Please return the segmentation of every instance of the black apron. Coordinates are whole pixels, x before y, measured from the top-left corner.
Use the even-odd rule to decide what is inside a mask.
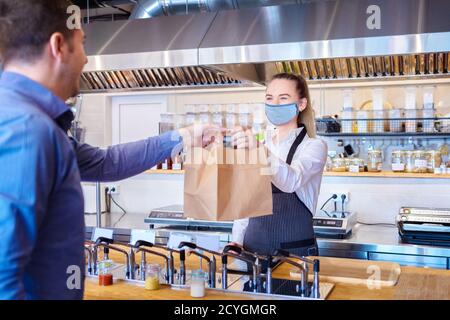
[[[284,193],[272,184],[273,208],[273,215],[250,218],[249,222],[244,238],[244,248],[249,251],[263,255],[271,255],[275,249],[282,249],[299,256],[307,256],[318,255],[318,249],[316,240],[314,235],[312,213],[298,197],[295,193]],[[306,128],[302,124],[303,129],[296,138],[288,153],[286,162],[289,166],[297,149],[303,140],[307,132]]]

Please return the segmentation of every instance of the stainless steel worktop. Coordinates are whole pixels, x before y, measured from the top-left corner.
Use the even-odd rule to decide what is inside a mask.
[[[352,250],[357,251],[380,252],[405,254],[418,255],[424,255],[450,257],[450,247],[441,247],[435,246],[417,245],[402,243],[398,233],[397,227],[392,225],[368,225],[356,224],[351,235],[348,239],[318,239],[319,247],[322,248],[330,248],[338,250]]]
[[[367,225],[357,224],[354,228],[351,236],[347,239],[331,239],[319,238],[318,241],[320,255],[375,260],[396,261],[404,265],[427,266],[439,268],[450,268],[450,247],[443,247],[407,244],[401,242],[398,234],[397,227],[392,225]],[[123,216],[120,212],[111,214],[106,214],[102,216],[103,226],[107,228],[114,226],[118,239],[123,240],[129,235],[132,229],[148,229],[148,224],[143,222],[148,214],[127,214]],[[91,232],[93,226],[95,226],[95,216],[86,216],[87,233]]]

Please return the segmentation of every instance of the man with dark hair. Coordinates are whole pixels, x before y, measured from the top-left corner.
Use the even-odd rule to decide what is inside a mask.
[[[79,299],[83,297],[85,259],[84,254],[84,213],[81,181],[109,181],[120,180],[140,173],[169,157],[181,143],[199,145],[208,144],[211,139],[204,134],[208,128],[203,126],[198,130],[187,128],[132,143],[110,147],[104,150],[79,143],[66,135],[74,116],[63,101],[78,94],[80,76],[87,61],[83,46],[84,34],[82,29],[69,30],[67,26],[69,0],[0,0],[0,58],[4,69],[0,79],[0,299]]]

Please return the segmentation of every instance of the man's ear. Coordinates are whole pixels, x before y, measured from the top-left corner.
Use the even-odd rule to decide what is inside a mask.
[[[65,59],[65,51],[67,44],[65,39],[62,33],[56,32],[51,35],[49,43],[49,47],[51,56],[55,59],[61,62]]]
[[[299,111],[303,111],[305,110],[307,106],[307,102],[308,102],[306,98],[303,98],[299,100]]]

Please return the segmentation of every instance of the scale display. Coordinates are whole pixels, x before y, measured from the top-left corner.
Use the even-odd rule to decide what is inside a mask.
[[[315,218],[313,221],[313,226],[332,227],[341,228],[343,224],[343,222],[342,220],[330,219],[319,219]]]

